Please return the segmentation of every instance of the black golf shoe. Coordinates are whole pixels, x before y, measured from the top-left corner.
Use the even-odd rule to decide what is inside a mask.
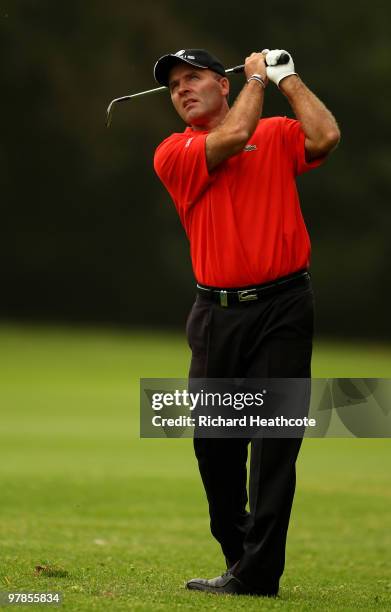
[[[217,594],[240,595],[254,595],[274,597],[278,594],[278,589],[265,589],[257,590],[248,588],[228,570],[228,571],[221,576],[209,580],[197,578],[191,580],[186,583],[186,589],[195,590]]]

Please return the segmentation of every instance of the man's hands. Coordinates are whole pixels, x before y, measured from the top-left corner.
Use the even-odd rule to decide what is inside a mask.
[[[273,50],[265,49],[261,52],[254,52],[246,58],[244,69],[247,81],[252,75],[257,74],[261,76],[266,85],[269,79],[279,86],[280,81],[286,77],[292,75],[296,75],[293,60],[291,56],[287,51],[278,49]],[[279,64],[280,59],[283,54],[289,57],[289,61],[283,64]]]
[[[250,56],[246,57],[244,69],[247,81],[252,75],[256,74],[260,75],[263,80],[267,85],[267,74],[265,60],[265,54],[260,52],[253,52]]]
[[[295,69],[292,57],[287,51],[278,49],[273,50],[265,49],[262,52],[262,53],[266,60],[267,67],[266,70],[267,77],[272,81],[278,86],[281,80],[288,76],[292,75],[296,75]],[[282,54],[286,54],[289,58],[289,62],[282,64],[277,64]]]

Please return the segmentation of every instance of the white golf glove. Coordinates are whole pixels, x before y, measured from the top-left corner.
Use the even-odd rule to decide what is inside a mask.
[[[295,71],[293,60],[291,56],[287,51],[279,49],[271,50],[265,49],[261,52],[267,55],[265,59],[267,66],[266,70],[268,79],[274,82],[278,86],[282,79],[288,76],[297,74]],[[285,54],[289,56],[289,62],[284,64],[279,64],[278,62],[282,54]]]

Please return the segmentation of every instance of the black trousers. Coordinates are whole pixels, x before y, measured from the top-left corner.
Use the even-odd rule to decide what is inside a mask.
[[[246,511],[247,500],[247,454],[250,440],[237,438],[224,439],[194,438],[194,448],[209,505],[211,532],[220,544],[228,567],[234,566],[233,573],[247,586],[255,589],[278,590],[279,579],[284,569],[287,532],[295,488],[295,463],[301,444],[300,438],[254,438],[251,442],[249,493],[250,513]],[[186,330],[192,356],[189,378],[231,378],[238,377],[257,378],[310,377],[313,329],[313,295],[309,279],[305,285],[291,289],[287,286],[283,291],[266,299],[243,303],[230,307],[223,307],[199,295],[189,315]]]

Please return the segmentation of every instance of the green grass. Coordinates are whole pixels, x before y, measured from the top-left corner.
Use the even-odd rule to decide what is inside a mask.
[[[1,327],[0,331],[0,590],[60,591],[64,596],[63,609],[74,611],[101,610],[299,610],[391,610],[391,521],[391,445],[389,439],[308,439],[304,443],[298,464],[298,483],[288,540],[287,563],[278,600],[267,600],[249,597],[218,597],[184,590],[183,584],[189,577],[218,575],[223,568],[222,557],[209,532],[206,502],[192,451],[191,440],[139,440],[138,435],[138,378],[143,377],[186,377],[189,355],[183,336],[122,332]],[[314,357],[313,376],[391,377],[391,347],[375,345],[318,342]],[[54,567],[53,575],[33,572],[37,565]]]

